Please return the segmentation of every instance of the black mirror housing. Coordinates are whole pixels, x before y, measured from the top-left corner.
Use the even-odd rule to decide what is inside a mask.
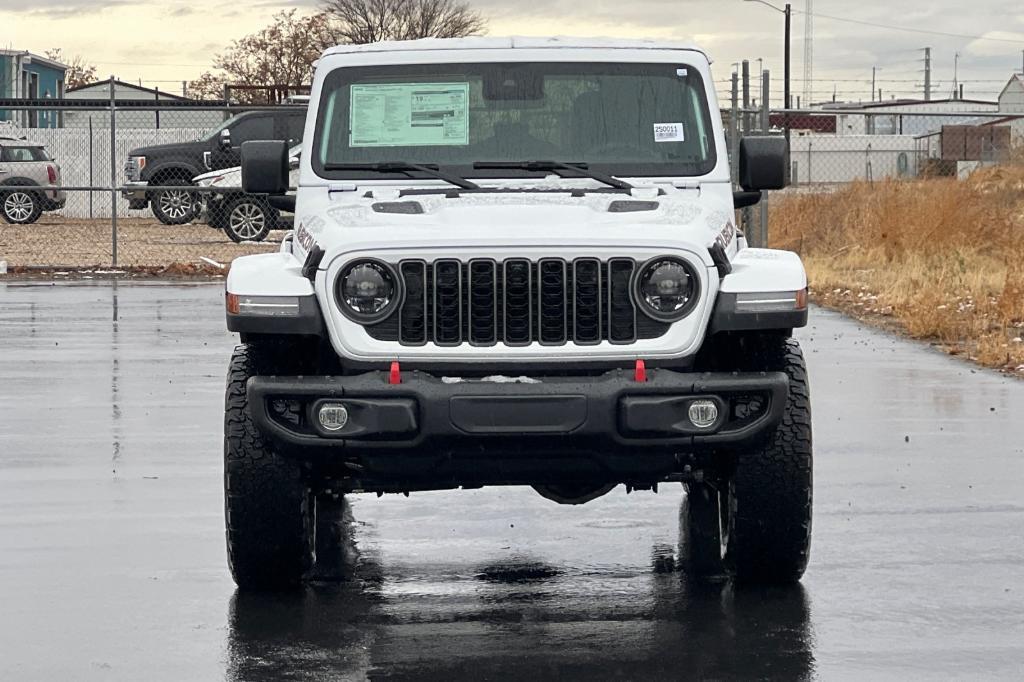
[[[740,139],[739,162],[739,185],[746,191],[780,190],[786,187],[786,168],[788,147],[785,138],[772,136],[753,136]]]
[[[283,141],[249,141],[242,144],[241,151],[242,190],[247,194],[284,195],[288,189],[289,171],[288,150],[287,143]]]

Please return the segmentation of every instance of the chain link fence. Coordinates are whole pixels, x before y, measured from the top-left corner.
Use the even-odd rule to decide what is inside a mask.
[[[87,269],[163,269],[176,266],[221,267],[240,255],[273,251],[292,221],[264,200],[241,193],[240,145],[247,140],[286,139],[297,145],[301,140],[306,110],[305,104],[249,107],[176,98],[163,93],[161,101],[123,99],[111,80],[108,99],[0,100],[0,257],[10,271],[24,268]]]
[[[0,261],[6,261],[9,269],[30,268],[84,269],[167,268],[176,265],[227,264],[240,255],[272,251],[290,225],[292,217],[241,191],[239,146],[247,140],[284,139],[295,145],[301,141],[306,104],[253,107],[232,106],[224,102],[201,102],[163,95],[161,100],[124,100],[111,80],[108,97],[76,100],[0,100]],[[928,182],[938,178],[963,179],[980,167],[1013,162],[1024,143],[1024,114],[1004,114],[970,102],[932,103],[928,105],[884,104],[787,111],[745,106],[734,96],[732,106],[722,111],[727,133],[728,152],[735,174],[739,138],[753,134],[786,135],[790,141],[789,163],[790,189],[764,197],[759,205],[738,211],[740,224],[752,245],[770,245],[769,203],[788,193],[832,192],[848,183],[889,181]]]

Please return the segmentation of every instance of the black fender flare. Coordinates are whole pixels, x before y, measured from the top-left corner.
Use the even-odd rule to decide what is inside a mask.
[[[152,179],[168,171],[177,171],[181,177],[185,177],[189,184],[192,184],[193,178],[207,171],[199,170],[187,163],[180,161],[168,161],[162,163],[154,168],[148,175],[147,183],[160,185]]]

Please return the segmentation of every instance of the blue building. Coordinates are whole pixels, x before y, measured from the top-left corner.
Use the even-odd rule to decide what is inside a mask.
[[[65,91],[65,74],[68,67],[56,61],[25,51],[0,49],[0,99],[63,99]],[[0,109],[0,121],[11,121],[23,127],[36,128],[50,128],[63,127],[60,112],[45,110],[24,111]]]

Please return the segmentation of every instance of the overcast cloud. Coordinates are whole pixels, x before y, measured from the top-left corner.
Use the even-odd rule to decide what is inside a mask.
[[[921,92],[922,47],[932,46],[933,81],[940,86],[940,97],[952,88],[955,53],[960,52],[959,75],[969,97],[993,98],[1014,70],[1021,71],[1024,46],[1024,6],[1017,0],[978,0],[969,3],[951,0],[862,0],[856,4],[841,0],[816,0],[815,14],[931,31],[1003,39],[998,41],[897,31],[816,17],[814,39],[814,99],[830,98],[835,87],[841,99],[870,98],[871,67],[878,67],[878,83],[887,97]],[[316,0],[261,0],[258,6],[206,0],[162,0],[149,2],[116,0],[35,0],[18,11],[0,9],[0,46],[37,51],[62,45],[66,54],[79,54],[99,64],[101,73],[115,73],[123,79],[172,82],[194,78],[212,58],[210,45],[223,45],[266,24],[273,12],[288,6],[313,12]],[[715,75],[724,85],[735,61],[762,58],[775,77],[782,77],[782,15],[759,3],[736,0],[483,0],[469,1],[489,19],[491,34],[562,34],[660,38],[697,42],[716,60]],[[793,78],[801,79],[804,29],[803,1],[793,2]],[[802,93],[803,83],[796,79],[794,93]]]

